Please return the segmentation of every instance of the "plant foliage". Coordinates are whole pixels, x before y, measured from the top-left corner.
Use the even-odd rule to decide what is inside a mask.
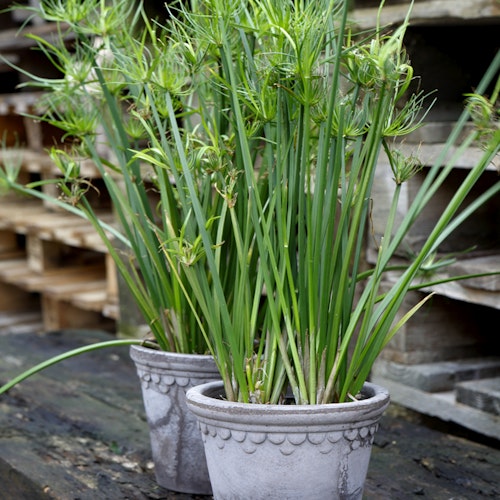
[[[166,20],[152,20],[140,9],[132,10],[128,1],[67,0],[72,16],[64,14],[59,0],[41,0],[40,11],[45,18],[61,23],[60,41],[69,33],[76,34],[76,44],[69,46],[36,39],[41,50],[62,70],[62,79],[50,81],[32,76],[32,83],[48,90],[43,119],[65,130],[74,141],[71,150],[56,148],[50,153],[61,169],[63,200],[52,200],[91,220],[107,245],[161,347],[182,352],[208,349],[216,359],[230,401],[282,403],[288,390],[298,405],[345,401],[359,392],[381,350],[425,300],[397,319],[407,291],[433,284],[420,278],[446,237],[472,213],[500,191],[499,181],[466,207],[463,200],[499,151],[497,102],[482,95],[500,68],[500,56],[495,59],[439,157],[401,220],[396,215],[403,186],[422,167],[414,157],[406,158],[393,144],[420,126],[428,108],[425,94],[409,92],[415,76],[402,42],[409,19],[391,31],[358,32],[350,21],[348,0],[194,0],[170,7]],[[458,148],[458,154],[482,136],[485,153],[445,209],[422,247],[390,286],[384,278],[393,267],[393,259],[418,217],[453,170],[453,158],[445,162],[472,110],[482,123]],[[384,235],[378,242],[377,264],[367,269],[364,254],[372,207],[380,202],[371,194],[380,154],[386,154],[394,175],[393,198]],[[75,199],[74,188],[80,180],[80,161],[91,158],[107,185],[120,226],[110,228],[97,218],[83,191]],[[21,186],[5,168],[2,180],[10,189],[45,198],[35,185]],[[114,248],[117,239],[126,247],[125,257]],[[157,205],[151,205],[150,190],[157,192]],[[125,17],[131,29],[121,29]]]

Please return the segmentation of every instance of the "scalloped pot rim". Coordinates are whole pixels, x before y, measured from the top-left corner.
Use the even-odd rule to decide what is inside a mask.
[[[223,393],[223,385],[221,381],[215,381],[193,387],[187,391],[186,397],[189,408],[196,414],[199,419],[208,423],[217,420],[222,420],[227,424],[250,424],[275,426],[288,425],[300,427],[304,425],[311,426],[318,425],[322,427],[326,425],[337,424],[341,425],[352,424],[366,425],[367,420],[378,419],[388,406],[390,401],[388,390],[383,387],[367,382],[363,387],[362,393],[366,398],[352,402],[311,405],[278,405],[231,402],[216,397]],[[222,412],[225,417],[220,417]]]
[[[151,368],[157,368],[163,370],[167,369],[184,371],[188,367],[191,373],[211,371],[218,373],[218,371],[213,356],[209,354],[200,354],[180,353],[169,351],[164,351],[138,345],[132,345],[130,348],[130,356],[134,362]]]

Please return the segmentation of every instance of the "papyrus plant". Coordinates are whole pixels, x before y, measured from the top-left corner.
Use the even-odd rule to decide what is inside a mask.
[[[418,304],[397,322],[396,317],[408,290],[422,286],[414,283],[444,240],[462,221],[500,190],[498,182],[465,209],[462,202],[498,151],[498,140],[490,140],[482,158],[450,202],[422,248],[388,291],[382,292],[384,274],[390,269],[392,258],[419,215],[453,170],[453,158],[443,167],[441,163],[468,117],[466,112],[400,223],[395,216],[402,185],[420,168],[413,158],[406,158],[391,148],[392,141],[418,128],[425,113],[422,94],[407,94],[413,72],[402,43],[407,22],[391,33],[355,34],[348,25],[348,3],[328,0],[313,2],[221,2],[216,0],[197,3],[192,11],[182,10],[169,38],[185,51],[193,69],[191,79],[194,89],[210,88],[217,101],[205,102],[200,113],[212,132],[204,138],[214,150],[230,151],[228,161],[213,171],[213,197],[226,200],[216,219],[209,217],[197,191],[193,165],[186,153],[188,134],[178,123],[174,93],[166,92],[165,99],[170,118],[171,140],[156,140],[150,150],[137,153],[145,161],[161,163],[177,172],[176,182],[189,197],[189,226],[180,238],[170,240],[163,248],[172,268],[202,311],[198,321],[218,362],[228,399],[255,402],[279,402],[288,389],[297,404],[309,404],[345,401],[359,392],[377,356],[394,334],[423,303]],[[379,244],[377,261],[373,269],[363,269],[363,253],[372,205],[378,203],[371,193],[380,150],[388,156],[394,175],[394,195],[385,233]],[[222,279],[226,247],[236,245],[238,258],[231,296],[226,294]],[[478,90],[480,94],[498,70],[500,58],[496,59]],[[201,241],[196,259],[186,262],[184,250]],[[460,145],[457,155],[478,138],[475,131]]]
[[[249,402],[281,402],[288,392],[300,405],[344,401],[358,394],[377,356],[393,335],[422,304],[418,304],[399,321],[395,319],[408,290],[433,284],[419,278],[445,238],[467,217],[500,191],[498,182],[465,209],[462,202],[499,149],[495,102],[482,95],[500,66],[498,56],[473,98],[488,103],[490,139],[485,143],[484,156],[455,195],[421,249],[388,290],[381,287],[397,250],[420,214],[453,170],[453,158],[443,165],[448,149],[454,144],[470,113],[466,111],[401,222],[395,216],[402,185],[421,167],[414,158],[406,158],[393,147],[393,141],[417,129],[425,115],[424,94],[408,92],[414,74],[402,43],[407,23],[390,32],[357,33],[348,20],[349,2],[337,0],[200,0],[171,9],[167,21],[152,22],[124,0],[78,2],[76,19],[64,19],[58,0],[41,1],[41,14],[58,22],[67,21],[78,43],[70,49],[37,38],[41,49],[61,68],[61,80],[34,79],[41,87],[50,89],[44,119],[65,129],[75,140],[72,150],[55,149],[51,153],[62,171],[62,199],[52,201],[92,221],[108,247],[162,348],[188,349],[197,331],[219,366],[228,399]],[[377,265],[367,269],[363,258],[372,207],[379,202],[371,192],[380,152],[387,154],[394,174],[394,196],[384,236],[378,243]],[[90,158],[98,168],[110,194],[120,226],[107,226],[97,217],[80,186],[79,160]],[[23,186],[15,180],[15,169],[3,168],[2,183],[10,189],[45,198],[36,185]],[[476,131],[458,147],[458,154],[478,138]],[[150,204],[147,185],[159,193],[156,206]],[[129,249],[125,257],[114,249],[113,238]],[[127,18],[130,29],[125,31],[118,20]],[[135,262],[132,274],[126,265],[128,257]]]

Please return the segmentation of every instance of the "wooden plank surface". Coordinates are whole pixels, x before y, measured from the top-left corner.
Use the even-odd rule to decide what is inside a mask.
[[[7,312],[0,312],[0,335],[7,330],[11,333],[14,333],[20,329],[24,331],[34,332],[42,330],[42,320],[39,311],[31,310],[33,311]]]
[[[488,272],[500,271],[500,253],[494,255],[484,256],[471,259],[461,260],[450,266],[450,271],[457,275],[474,274],[478,274]],[[497,292],[497,308],[500,308],[500,274],[473,278],[463,281],[462,284],[466,289],[474,289],[483,290],[489,292]]]
[[[478,380],[473,380],[457,384],[457,401],[480,410],[500,416],[500,376],[485,378]]]
[[[26,223],[22,220],[26,217],[32,217],[37,214],[40,218],[40,209],[41,205],[38,201],[28,200],[19,201],[17,200],[13,202],[0,203],[0,229],[8,229],[23,234],[26,232]]]
[[[466,20],[477,20],[500,15],[500,6],[497,0],[421,0],[414,3],[410,20],[412,25],[424,24],[428,25],[433,22],[454,22]],[[378,17],[378,2],[374,8],[372,2],[370,8],[363,8],[364,0],[357,0],[352,17],[356,24],[363,28],[373,28]],[[386,1],[380,20],[381,26],[394,23],[399,24],[403,22],[408,12],[409,2],[397,2],[394,6]]]
[[[0,281],[0,313],[23,311],[32,311],[38,309],[39,302],[38,297],[10,284],[6,283]]]
[[[137,376],[128,355],[128,350],[124,348],[97,352],[64,362],[25,382],[0,399],[0,481],[5,498],[46,498],[65,500],[77,498],[82,500],[165,499],[187,500],[195,497],[173,493],[156,486],[151,460],[149,438]],[[463,431],[429,419],[391,404],[376,435],[364,496],[365,500],[401,500],[415,497],[436,500],[498,498],[500,491],[500,447],[490,439],[489,446],[477,441],[477,436],[464,435]],[[0,380],[5,381],[25,367],[64,350],[111,337],[98,331],[65,331],[48,334],[33,333],[11,334],[5,326],[0,332]]]
[[[458,383],[465,381],[474,380],[496,376],[500,376],[500,357],[491,355],[480,358],[464,358],[451,361],[444,361],[411,365],[406,365],[378,359],[374,366],[372,372],[378,376],[390,379],[425,392],[438,392],[453,391]]]
[[[6,230],[0,230],[0,256],[8,251],[16,250],[17,246],[16,235],[14,232]]]
[[[27,264],[27,260],[23,258],[16,258],[14,259],[4,259],[0,260],[0,279],[8,283],[12,283],[12,281],[15,281],[17,276],[24,276],[32,273],[29,269]]]
[[[0,162],[5,163],[9,163],[22,166],[23,170],[30,173],[38,173],[44,171],[51,171],[56,174],[58,173],[52,161],[46,152],[34,151],[25,147],[13,147],[1,150],[0,151]]]
[[[90,222],[77,215],[62,211],[48,211],[38,200],[24,200],[4,203],[0,203],[0,230],[9,230],[21,234],[29,234],[44,239],[51,239],[67,245],[91,249],[105,253],[106,248]],[[113,215],[108,212],[102,212],[97,214],[105,223],[113,223]]]
[[[71,268],[66,268],[62,267],[45,271],[44,273],[35,273],[29,269],[25,262],[23,267],[22,263],[15,262],[15,266],[3,270],[0,264],[0,276],[4,281],[15,285],[30,292],[43,292],[45,288],[59,284],[72,283],[74,284],[79,282],[84,283],[98,280],[104,276],[104,269],[101,265]]]
[[[102,312],[106,304],[107,300],[106,286],[105,282],[101,282],[101,286],[93,290],[83,291],[78,292],[71,295],[71,303],[77,307],[86,310],[97,311]]]
[[[116,325],[114,321],[102,314],[104,306],[104,301],[97,303],[86,303],[83,309],[81,303],[77,305],[73,303],[73,297],[69,295],[68,300],[59,300],[55,299],[49,295],[45,294],[41,298],[43,322],[45,331],[54,331],[62,329],[80,329],[84,328],[91,329],[100,329],[112,332],[116,331]]]
[[[44,290],[44,293],[54,298],[59,300],[89,292],[94,292],[104,290],[106,290],[106,280],[92,279],[87,282],[72,281],[60,283],[51,283],[46,286]]]
[[[400,329],[383,350],[381,357],[388,360],[404,364],[416,364],[450,360],[487,355],[491,353],[492,335],[491,325],[496,323],[499,314],[498,310],[453,300],[445,296],[435,295]],[[422,300],[427,294],[420,292],[409,292],[404,299],[398,318]]]
[[[500,416],[478,410],[469,406],[455,402],[455,395],[451,393],[428,393],[382,376],[373,376],[374,382],[388,388],[391,394],[392,401],[411,410],[417,411],[430,417],[435,417],[445,421],[482,434],[493,442],[498,442],[500,439]]]

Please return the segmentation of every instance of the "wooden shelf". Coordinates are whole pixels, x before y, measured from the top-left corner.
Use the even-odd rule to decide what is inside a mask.
[[[483,154],[480,145],[474,144],[463,151],[454,146],[442,155],[445,143],[463,110],[464,95],[474,91],[495,55],[500,24],[500,3],[496,0],[416,0],[413,5],[404,44],[416,76],[414,91],[435,92],[436,102],[427,115],[423,126],[393,146],[407,156],[414,155],[427,167],[438,163],[454,167],[449,176],[417,220],[414,227],[403,243],[394,263],[406,265],[410,255],[416,253],[426,241],[447,203],[463,183],[470,169],[477,165]],[[459,377],[471,357],[493,355],[496,351],[496,327],[500,318],[500,276],[469,279],[426,288],[420,292],[410,292],[405,299],[399,318],[431,291],[435,294],[385,347],[374,371],[372,380],[388,387],[393,401],[421,413],[457,423],[498,439],[498,415],[491,415],[458,400],[453,391],[432,393],[409,383],[405,376],[415,371],[423,363],[450,363],[446,377]],[[456,254],[461,258],[438,275],[432,275],[429,279],[500,270],[500,246],[498,218],[500,200],[496,197],[491,199],[443,241],[438,250],[443,255]],[[381,153],[373,191],[373,208],[366,254],[368,265],[375,262],[378,242],[384,232],[394,187],[393,175],[385,155]],[[357,26],[367,30],[374,29],[379,20],[380,26],[393,28],[405,21],[410,3],[400,0],[387,0],[379,17],[378,0],[355,0],[351,18]],[[428,173],[428,168],[424,168],[402,187],[396,220],[402,220]],[[498,155],[486,169],[467,199],[466,205],[497,182],[500,160]],[[455,144],[462,144],[472,125],[468,123]],[[384,285],[390,286],[398,275],[387,275]],[[488,391],[491,385],[485,384],[483,390]],[[485,374],[476,374],[478,379]],[[391,370],[384,369],[390,364]]]
[[[500,310],[500,292],[499,288],[500,278],[499,274],[497,275],[479,278],[473,278],[421,288],[421,292],[434,293],[441,296],[473,304],[481,305]],[[452,276],[457,276],[469,274],[478,274],[482,272],[489,272],[500,271],[500,255],[492,255],[490,256],[459,260],[454,264],[448,266],[446,274],[442,272],[434,274],[425,280],[431,279],[434,280],[445,279]],[[389,284],[395,283],[398,277],[398,273],[388,273],[385,277],[385,281]],[[374,255],[371,249],[368,253],[370,262],[374,263]]]
[[[0,94],[0,114],[4,115],[10,113],[16,114],[31,113],[44,95],[43,92],[18,92],[14,93],[8,93]]]
[[[43,39],[50,40],[52,36],[57,36],[59,28],[55,23],[42,22],[29,25],[21,32],[17,27],[0,31],[0,52],[5,53],[12,52],[16,53],[21,50],[25,50],[37,46],[37,43],[32,39],[23,35],[29,32],[29,33],[37,36]],[[69,41],[75,37],[68,34],[67,40]],[[63,30],[65,25],[60,25]]]
[[[405,155],[409,157],[413,155],[420,159],[421,163],[427,166],[432,166],[440,158],[440,165],[445,165],[453,160],[453,167],[459,169],[470,169],[477,165],[485,152],[478,147],[468,148],[459,155],[457,155],[459,148],[455,146],[449,148],[447,154],[441,158],[445,144],[434,144],[416,143],[407,141],[397,145],[397,149]],[[500,156],[497,156],[486,168],[487,171],[498,171],[500,168]]]
[[[0,261],[0,278],[3,282],[12,284],[26,291],[43,293],[47,290],[56,288],[60,286],[70,285],[74,292],[79,291],[79,286],[91,284],[94,287],[101,288],[101,279],[105,271],[103,265],[71,267],[60,267],[56,269],[47,270],[41,273],[35,273],[30,269],[26,260],[20,260],[8,261]],[[70,296],[66,294],[66,299]]]
[[[453,282],[442,284],[427,288],[422,289],[422,291],[431,292],[453,299],[473,304],[489,307],[500,310],[500,293],[497,291],[486,290],[475,287],[467,286],[467,279],[462,283],[458,282]],[[495,280],[495,277],[491,277],[492,281]]]
[[[63,328],[87,328],[114,329],[118,310],[116,303],[115,269],[105,247],[91,223],[73,214],[48,211],[38,200],[15,200],[0,204],[0,295],[5,296],[0,302],[0,311],[19,311],[26,307],[33,307],[33,295],[39,296],[44,329],[48,331]],[[110,223],[114,220],[111,214],[103,213],[101,217]]]
[[[94,328],[116,330],[116,321],[119,315],[118,290],[116,283],[116,270],[104,244],[90,221],[84,219],[48,202],[10,194],[1,198],[0,208],[0,312],[23,313],[25,309],[39,308],[42,319],[43,329],[47,331],[65,328]],[[38,91],[0,95],[0,132],[8,131],[9,141],[6,148],[0,150],[0,162],[20,168],[20,182],[50,178],[56,178],[61,175],[45,149],[60,140],[62,132],[54,133],[54,129],[23,114],[35,114],[42,94]],[[114,221],[105,189],[101,189],[99,172],[90,160],[81,164],[81,175],[99,186],[91,200],[100,219],[111,225]],[[58,197],[56,185],[51,184],[41,187],[47,193]],[[5,31],[0,38],[0,48],[6,46],[1,44],[10,36]],[[35,31],[42,33],[50,33],[50,27],[43,26]],[[11,129],[15,123],[17,130]]]
[[[420,390],[383,375],[375,374],[372,378],[372,382],[382,385],[388,389],[391,395],[391,400],[398,404],[415,411],[432,417],[436,417],[444,421],[458,424],[473,431],[495,439],[500,439],[500,416],[482,411],[456,401],[455,392],[431,393]]]
[[[37,200],[26,199],[22,201],[13,201],[0,204],[0,230],[8,229],[18,234],[31,235],[41,240],[52,240],[66,245],[79,247],[106,253],[107,249],[90,222],[70,213],[61,211],[49,211]],[[105,222],[111,224],[114,219],[112,213],[104,212],[98,215]]]
[[[446,146],[446,141],[455,126],[456,121],[427,121],[418,129],[404,137],[404,139],[393,144],[394,148],[402,152],[405,156],[409,157],[413,155],[419,159],[424,166],[433,166],[439,159],[441,165],[446,165],[448,162],[453,161],[453,167],[459,169],[470,169],[477,165],[484,154],[484,150],[478,145],[474,145],[457,154],[459,151],[459,145],[448,148],[446,156],[442,154]],[[500,156],[497,156],[486,168],[487,171],[499,171],[500,167]],[[460,144],[463,139],[472,131],[472,125],[467,124],[458,138],[455,144]],[[380,153],[380,160],[387,163],[387,157],[384,151]]]
[[[413,7],[410,19],[412,25],[426,24],[427,25],[445,20],[450,23],[456,24],[474,21],[491,21],[491,18],[500,18],[500,4],[495,0],[417,0]],[[373,27],[378,15],[378,2],[357,0],[351,18],[358,26],[364,29],[369,29]],[[406,17],[408,12],[409,2],[403,2],[399,3],[387,1],[379,21],[382,26],[402,23]]]

